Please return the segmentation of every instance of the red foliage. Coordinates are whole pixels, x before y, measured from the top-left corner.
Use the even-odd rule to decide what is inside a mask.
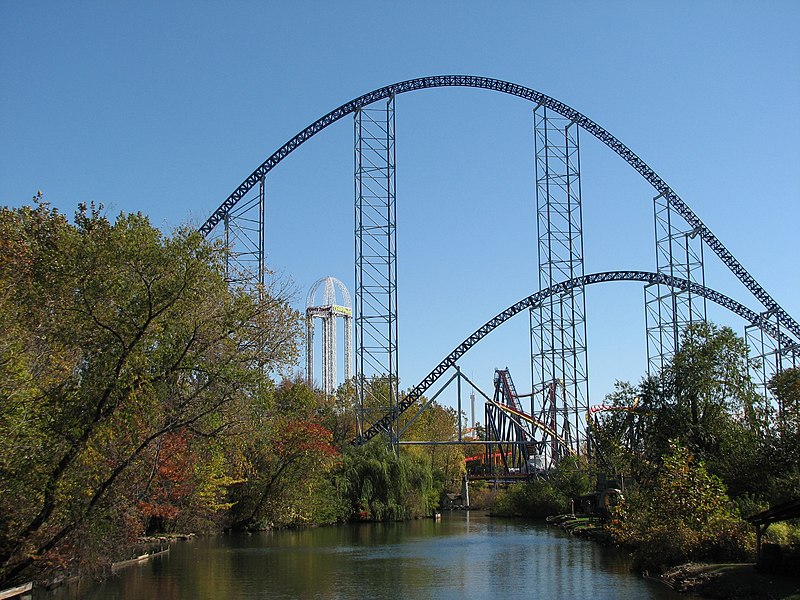
[[[282,427],[274,443],[276,451],[281,458],[286,458],[306,454],[312,454],[327,457],[333,457],[338,456],[339,452],[332,443],[333,435],[331,431],[317,422],[306,420],[289,420]]]
[[[173,520],[178,516],[183,501],[189,497],[195,488],[194,476],[194,465],[197,459],[189,446],[189,433],[185,430],[180,430],[163,435],[157,455],[154,475],[145,498],[139,501],[138,507],[144,517],[159,517],[169,520]]]

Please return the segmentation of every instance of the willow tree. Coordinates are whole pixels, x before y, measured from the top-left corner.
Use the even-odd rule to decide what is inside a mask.
[[[282,366],[295,358],[299,321],[284,299],[263,293],[261,300],[243,290],[231,290],[224,279],[224,248],[205,241],[193,228],[185,227],[168,236],[155,229],[142,214],[121,215],[113,222],[92,207],[81,206],[73,222],[40,201],[33,207],[0,210],[0,479],[0,584],[18,579],[33,567],[68,561],[71,549],[86,544],[86,537],[120,526],[132,517],[130,503],[145,498],[141,475],[150,468],[158,442],[168,438],[174,447],[176,434],[209,440],[224,434],[242,414],[241,407],[257,394],[270,367]],[[204,486],[203,492],[211,503],[220,501],[224,480]]]

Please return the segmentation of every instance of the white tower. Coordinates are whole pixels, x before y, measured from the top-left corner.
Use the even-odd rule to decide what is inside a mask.
[[[336,318],[343,318],[345,327],[344,334],[345,351],[344,362],[344,378],[348,381],[352,376],[352,306],[349,292],[340,280],[330,276],[319,280],[311,287],[307,297],[306,319],[307,323],[307,380],[310,387],[314,385],[314,334],[315,326],[314,319],[318,318],[322,320],[322,387],[325,394],[330,395],[334,394],[338,386],[336,352]],[[323,287],[323,296],[319,304],[315,297],[319,287]],[[341,303],[337,303],[337,289],[341,298]]]

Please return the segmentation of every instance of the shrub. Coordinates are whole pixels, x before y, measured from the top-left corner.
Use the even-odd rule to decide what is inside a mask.
[[[503,493],[492,487],[485,481],[476,481],[469,484],[470,507],[473,509],[481,509],[494,510],[498,497]]]
[[[661,571],[670,566],[689,561],[705,560],[716,561],[743,560],[751,554],[754,546],[753,533],[732,507],[724,485],[718,477],[709,474],[702,463],[695,461],[693,456],[683,447],[672,445],[672,452],[664,457],[663,466],[651,488],[629,492],[626,498],[614,509],[610,529],[616,541],[634,548],[635,567]]]
[[[542,518],[563,512],[568,504],[568,499],[566,495],[557,489],[549,482],[541,479],[537,479],[530,482],[513,484],[502,493],[498,497],[493,508],[495,514],[507,516],[521,516],[531,518]]]

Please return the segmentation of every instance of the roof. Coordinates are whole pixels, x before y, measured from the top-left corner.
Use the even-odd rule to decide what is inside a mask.
[[[800,518],[800,499],[796,499],[775,506],[769,509],[746,518],[745,520],[755,525],[768,524],[792,519],[796,518]]]

